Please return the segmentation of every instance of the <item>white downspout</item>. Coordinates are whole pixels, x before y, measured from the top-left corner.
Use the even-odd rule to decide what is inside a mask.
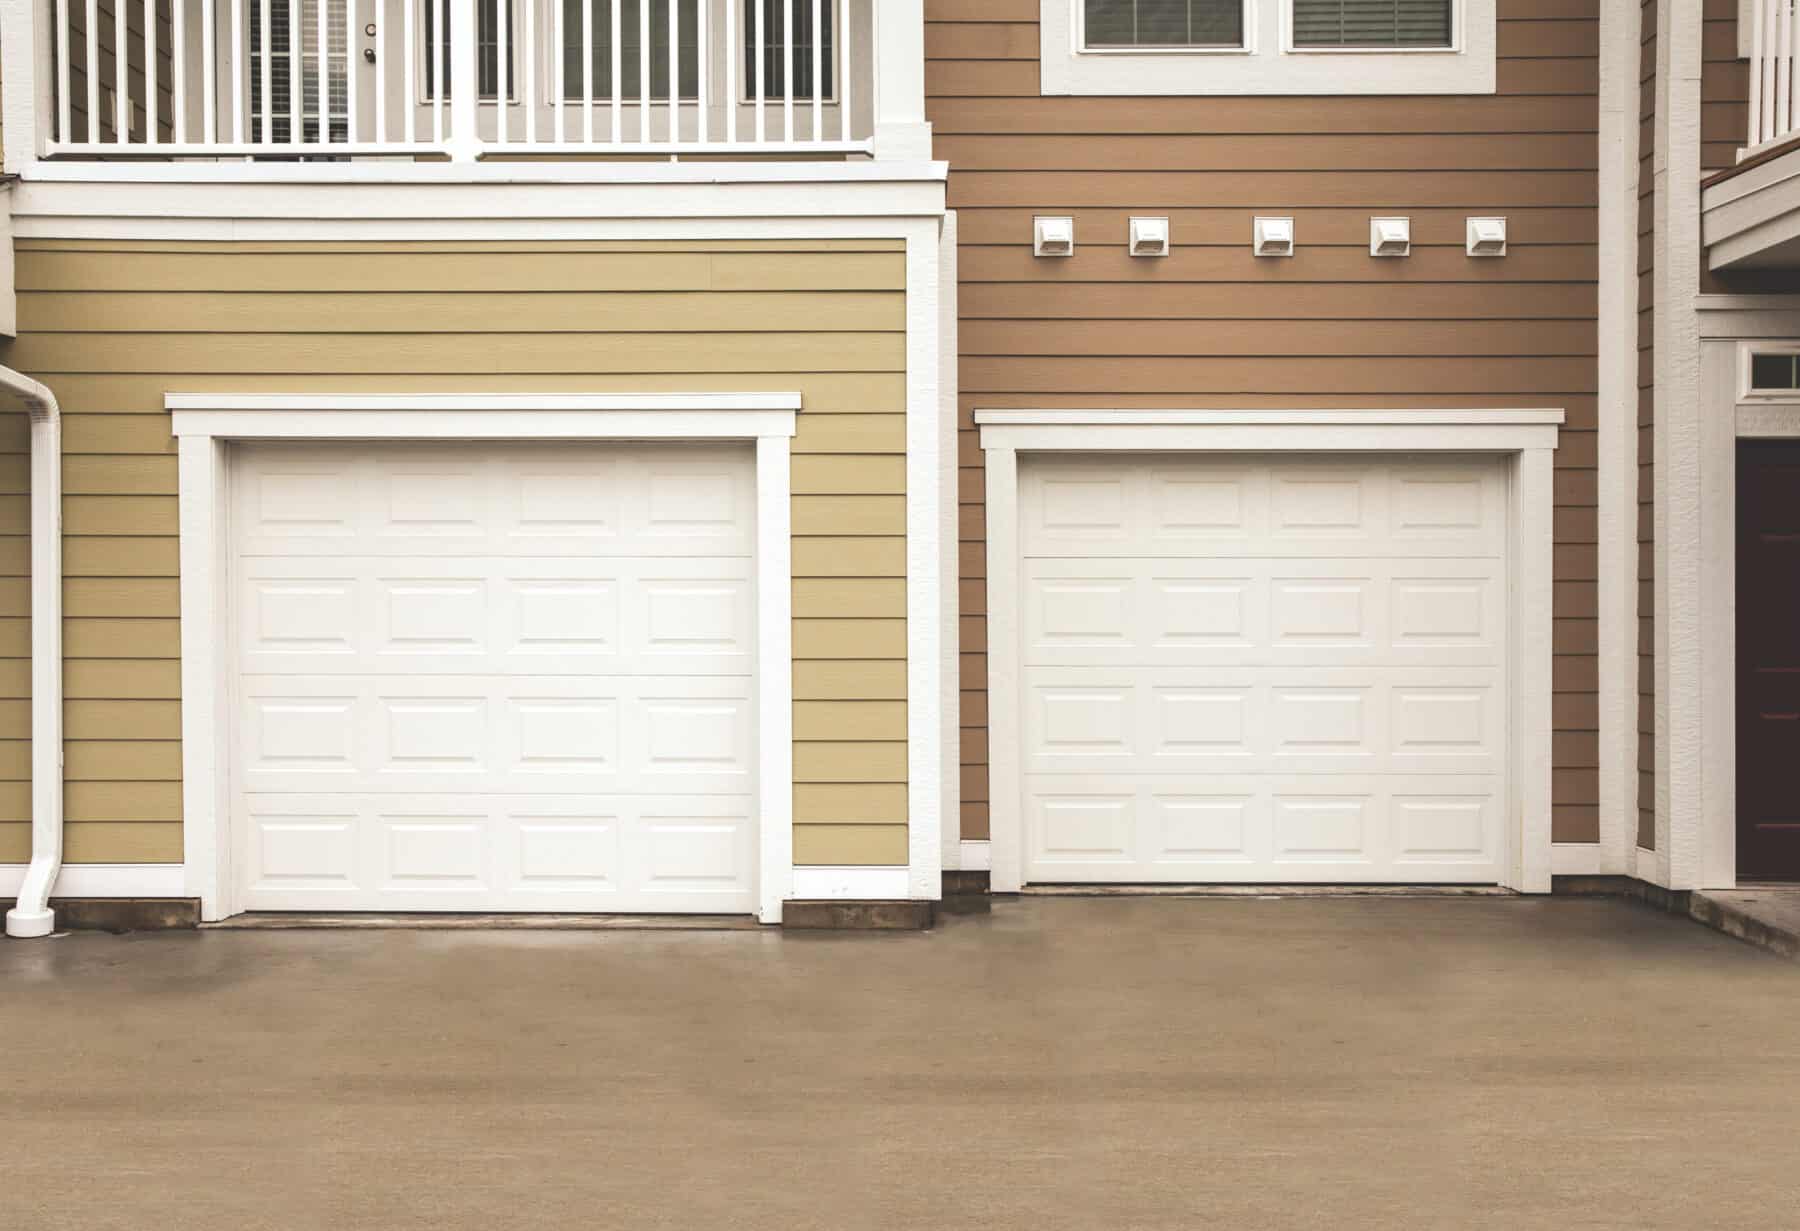
[[[24,399],[30,412],[31,481],[32,855],[15,907],[5,914],[5,933],[12,937],[44,937],[54,930],[54,913],[47,904],[63,859],[62,555],[60,407],[47,386],[0,365],[0,387]]]

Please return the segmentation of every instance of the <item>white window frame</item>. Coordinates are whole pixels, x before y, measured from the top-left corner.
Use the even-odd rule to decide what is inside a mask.
[[[1318,454],[1500,455],[1508,461],[1510,685],[1509,812],[1503,833],[1501,885],[1525,893],[1549,893],[1554,864],[1552,828],[1554,548],[1554,453],[1565,412],[1554,409],[1255,411],[1249,410],[977,410],[974,415],[984,456],[986,513],[991,889],[1013,893],[1023,888],[1024,850],[1020,575],[1019,457],[1063,453]]]
[[[1497,0],[1452,0],[1452,45],[1441,48],[1295,47],[1292,41],[1292,0],[1245,0],[1245,45],[1241,48],[1084,48],[1084,0],[1040,0],[1041,90],[1042,95],[1391,95],[1492,94],[1497,90]]]
[[[279,395],[169,394],[164,398],[178,443],[185,894],[200,899],[202,918],[211,922],[241,912],[242,883],[236,873],[227,741],[234,724],[229,643],[230,550],[228,448],[244,442],[619,441],[746,441],[755,447],[757,622],[756,683],[758,736],[757,914],[764,923],[778,923],[797,883],[793,857],[793,735],[790,445],[802,399],[798,393],[670,395]]]
[[[1750,354],[1800,352],[1800,313],[1793,311],[1786,296],[1700,296],[1697,395],[1688,409],[1659,407],[1656,582],[1657,718],[1656,848],[1636,848],[1633,872],[1642,879],[1674,889],[1737,889],[1737,843],[1737,445],[1745,440],[1800,440],[1800,390],[1744,392]]]
[[[1084,56],[1126,56],[1131,57],[1245,55],[1255,52],[1255,21],[1258,5],[1269,0],[1239,0],[1242,17],[1243,43],[1237,46],[1123,46],[1091,47],[1087,45],[1085,26],[1085,0],[1076,0],[1072,7],[1072,19],[1075,24],[1077,54]]]
[[[1773,401],[1788,403],[1800,401],[1800,389],[1788,388],[1759,388],[1753,385],[1753,361],[1756,357],[1767,356],[1791,357],[1800,355],[1800,342],[1745,343],[1738,347],[1738,364],[1739,376],[1737,397],[1739,402]]]

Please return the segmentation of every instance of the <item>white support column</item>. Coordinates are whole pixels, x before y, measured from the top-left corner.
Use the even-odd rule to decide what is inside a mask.
[[[931,158],[931,128],[926,119],[924,91],[924,0],[878,0],[874,7],[873,37],[875,84],[874,139],[877,159],[923,161]]]
[[[4,134],[4,172],[17,175],[42,155],[48,133],[54,61],[51,22],[40,7],[41,0],[0,0],[0,129]]]
[[[478,128],[479,106],[478,39],[477,0],[449,0],[451,45],[449,84],[450,90],[450,127],[448,151],[452,161],[473,162],[478,158],[481,144]]]

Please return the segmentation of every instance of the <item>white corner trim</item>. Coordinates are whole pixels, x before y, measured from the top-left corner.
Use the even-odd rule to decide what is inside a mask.
[[[1511,816],[1505,832],[1501,884],[1525,893],[1549,893],[1552,874],[1553,469],[1561,409],[1526,410],[1320,411],[1248,412],[1244,419],[1228,411],[1117,412],[1024,410],[976,411],[985,460],[988,566],[990,738],[991,884],[995,892],[1015,892],[1024,886],[1021,743],[1018,466],[1020,452],[1152,452],[1156,451],[1484,453],[1508,455],[1513,587],[1510,784]]]
[[[954,644],[953,629],[944,626],[947,545],[941,515],[943,503],[955,489],[947,484],[943,438],[950,425],[941,400],[943,374],[940,369],[941,293],[940,222],[931,219],[906,240],[907,398],[906,402],[908,831],[909,880],[902,897],[934,901],[942,898],[943,832],[946,814],[944,702],[945,674],[953,665],[944,652],[946,640]]]
[[[960,871],[987,871],[991,869],[991,849],[990,842],[986,840],[963,840],[960,844]]]
[[[1605,869],[1606,859],[1603,847],[1596,843],[1555,843],[1550,855],[1553,876],[1588,876],[1601,874]]]
[[[1243,48],[1080,50],[1081,0],[1040,0],[1041,93],[1045,95],[1246,95],[1493,94],[1497,83],[1497,29],[1495,0],[1453,0],[1453,46],[1405,50],[1346,48],[1294,48],[1291,33],[1292,0],[1246,0]]]
[[[803,901],[840,900],[879,901],[904,900],[909,897],[910,876],[908,868],[901,866],[800,866],[792,868],[793,882],[792,899]]]
[[[1705,541],[1703,454],[1708,425],[1703,414],[1698,299],[1704,257],[1701,234],[1701,94],[1704,0],[1662,0],[1657,9],[1654,148],[1655,197],[1653,219],[1656,258],[1652,284],[1655,410],[1651,455],[1654,459],[1655,852],[1651,881],[1676,891],[1702,887],[1705,816],[1710,806],[1705,783],[1704,694],[1709,676],[1704,634]]]
[[[753,408],[757,395],[739,395],[752,409],[525,409],[545,402],[534,395],[437,398],[446,405],[377,408],[371,396],[259,399],[249,395],[171,395],[173,413],[179,442],[180,602],[182,632],[184,893],[201,900],[202,917],[210,922],[239,912],[240,887],[236,876],[225,741],[235,719],[229,711],[227,446],[237,440],[491,440],[738,439],[755,443],[757,483],[756,577],[758,636],[756,686],[760,740],[758,795],[758,914],[764,923],[777,923],[793,886],[792,624],[790,448],[796,409]],[[622,402],[639,408],[656,404],[658,395],[629,395]]]
[[[64,864],[53,888],[53,898],[178,898],[186,896],[182,864]],[[19,891],[28,864],[5,864],[0,866],[0,897],[15,897]]]
[[[959,494],[959,301],[954,289],[958,286],[958,215],[953,211],[946,213],[940,233],[939,308],[940,332],[937,355],[940,373],[939,444],[941,480],[938,520],[940,571],[940,626],[943,630],[939,692],[941,710],[940,729],[943,769],[939,776],[941,795],[941,840],[944,868],[961,868],[961,730]]]
[[[1640,124],[1641,7],[1609,4],[1601,6],[1598,201],[1599,260],[1597,369],[1597,644],[1599,871],[1621,875],[1630,869],[1639,820],[1639,522],[1638,257]]]

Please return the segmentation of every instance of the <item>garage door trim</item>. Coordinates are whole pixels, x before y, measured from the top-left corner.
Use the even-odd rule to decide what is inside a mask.
[[[799,393],[680,395],[335,395],[169,395],[166,399],[179,443],[185,884],[209,922],[243,910],[234,868],[230,773],[230,591],[227,450],[232,444],[279,442],[444,442],[480,440],[513,442],[736,441],[755,445],[756,715],[759,732],[757,799],[757,917],[777,924],[792,881],[792,710],[790,448],[801,400]]]
[[[998,893],[1024,887],[1024,770],[1022,743],[1020,456],[1066,453],[1423,454],[1499,455],[1506,459],[1510,714],[1507,767],[1509,814],[1502,823],[1501,884],[1522,892],[1549,892],[1551,875],[1553,536],[1553,457],[1563,413],[1560,409],[1401,410],[1007,410],[977,410],[975,418],[985,459],[990,727],[991,884]]]

